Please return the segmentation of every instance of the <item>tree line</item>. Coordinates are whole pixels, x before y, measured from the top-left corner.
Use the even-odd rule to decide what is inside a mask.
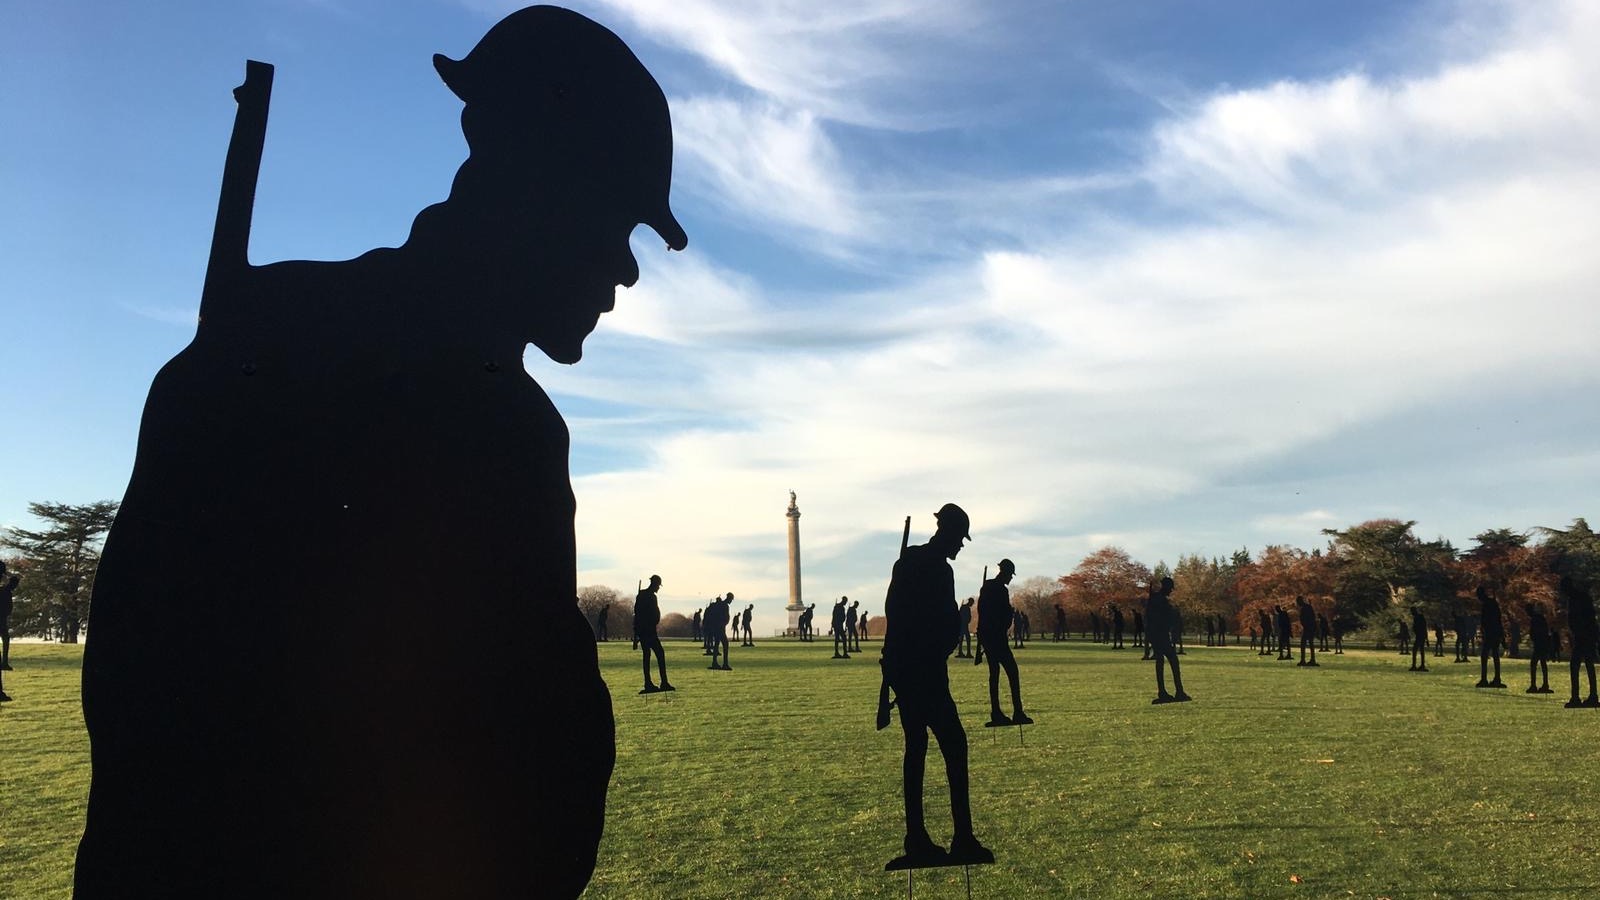
[[[1442,623],[1448,630],[1477,614],[1476,588],[1483,585],[1497,598],[1506,617],[1525,631],[1528,617],[1524,603],[1540,608],[1550,623],[1565,621],[1556,590],[1561,575],[1567,575],[1592,592],[1600,585],[1600,538],[1581,517],[1566,528],[1536,527],[1522,531],[1500,528],[1479,532],[1468,549],[1460,550],[1443,538],[1425,542],[1414,533],[1415,521],[1376,519],[1342,529],[1323,529],[1327,544],[1309,551],[1283,544],[1268,545],[1255,555],[1243,548],[1225,557],[1180,556],[1173,567],[1163,561],[1150,568],[1116,545],[1101,548],[1084,557],[1070,573],[1056,578],[1033,577],[1012,590],[1012,603],[1028,615],[1036,631],[1052,628],[1057,604],[1066,612],[1070,631],[1086,631],[1091,613],[1102,614],[1113,602],[1126,610],[1140,607],[1151,584],[1166,576],[1174,579],[1172,602],[1186,617],[1221,616],[1235,634],[1246,633],[1257,621],[1257,613],[1279,604],[1292,609],[1295,597],[1302,596],[1345,633],[1367,628],[1387,636],[1419,606],[1430,623]]]
[[[1103,613],[1114,602],[1129,611],[1143,602],[1149,585],[1165,576],[1174,579],[1172,602],[1187,617],[1220,616],[1238,633],[1248,632],[1261,609],[1291,605],[1301,595],[1345,633],[1368,627],[1388,634],[1418,606],[1431,623],[1453,623],[1476,612],[1475,589],[1484,585],[1498,600],[1507,619],[1527,628],[1526,603],[1540,608],[1551,623],[1564,621],[1556,587],[1563,574],[1593,593],[1600,585],[1600,538],[1581,517],[1566,528],[1492,529],[1478,533],[1469,549],[1459,550],[1443,538],[1425,542],[1414,533],[1415,520],[1376,519],[1342,529],[1325,529],[1326,545],[1309,551],[1283,544],[1268,545],[1255,555],[1242,548],[1223,558],[1184,554],[1170,567],[1163,560],[1151,568],[1114,545],[1087,554],[1068,574],[1057,577],[1035,576],[1011,587],[1012,602],[1039,632],[1052,629],[1057,604],[1067,613],[1069,631],[1085,631],[1091,613]],[[78,505],[48,502],[29,503],[29,512],[44,524],[40,529],[8,528],[0,538],[8,568],[20,578],[11,623],[13,633],[77,643],[90,618],[90,600],[103,542],[119,507],[113,500]],[[633,596],[603,585],[580,587],[578,603],[591,624],[600,609],[609,605],[609,628],[614,635],[632,634]],[[689,637],[693,631],[688,616],[667,612],[658,627],[663,637]]]

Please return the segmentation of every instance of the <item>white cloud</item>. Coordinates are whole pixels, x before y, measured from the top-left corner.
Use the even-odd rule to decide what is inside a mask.
[[[741,102],[726,98],[690,97],[672,102],[675,148],[682,156],[675,169],[688,191],[702,194],[716,207],[750,225],[781,234],[798,228],[832,239],[860,238],[866,227],[866,217],[855,201],[859,191],[853,187],[842,160],[814,114],[800,109],[785,109],[766,102]]]
[[[920,541],[937,504],[953,498],[967,506],[984,541],[957,563],[959,581],[1002,554],[1065,573],[1099,538],[1115,539],[1148,563],[1190,552],[1225,554],[1247,540],[1277,542],[1335,524],[1329,497],[1304,497],[1300,513],[1280,496],[1247,513],[1221,506],[1205,521],[1106,524],[1129,509],[1157,511],[1339,439],[1354,429],[1502,385],[1593,384],[1600,371],[1597,243],[1600,239],[1600,78],[1589,48],[1600,43],[1597,7],[1579,4],[1531,13],[1489,51],[1409,78],[1380,81],[1359,72],[1220,93],[1152,128],[1143,171],[1170,215],[1110,216],[1092,230],[1063,231],[1050,209],[1012,211],[1023,247],[954,249],[942,269],[863,294],[825,296],[802,308],[775,299],[781,288],[717,265],[662,259],[620,303],[616,330],[635,340],[681,343],[691,393],[659,402],[726,412],[731,425],[650,436],[649,466],[579,480],[581,546],[625,547],[644,558],[671,560],[683,579],[768,602],[785,595],[782,510],[788,488],[800,491],[806,539],[817,541],[826,564],[807,556],[814,577],[843,572],[827,590],[877,598],[888,570],[861,554],[888,539],[908,512]],[[694,152],[723,196],[757,196],[781,223],[829,231],[847,249],[881,238],[877,196],[860,201],[850,159],[804,116],[717,100],[687,103],[690,139],[711,146],[746,128],[743,146]],[[971,216],[982,187],[928,192],[917,203],[951,204],[935,222]],[[1086,173],[1067,189],[1115,190],[1122,175]],[[832,333],[840,340],[785,343],[774,336]],[[1427,503],[1394,484],[1394,502]],[[1196,533],[1222,535],[1215,546],[1194,546]]]

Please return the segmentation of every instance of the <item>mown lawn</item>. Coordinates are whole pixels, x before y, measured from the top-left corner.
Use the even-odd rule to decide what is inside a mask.
[[[963,660],[952,660],[951,675],[972,747],[972,796],[979,836],[997,853],[998,865],[972,871],[974,896],[1259,897],[1600,896],[1600,816],[1595,812],[1600,710],[1564,710],[1566,669],[1553,679],[1554,695],[1526,695],[1525,667],[1507,663],[1508,691],[1474,690],[1477,667],[1430,657],[1431,673],[1415,675],[1395,652],[1353,652],[1305,670],[1239,649],[1191,648],[1182,665],[1194,703],[1152,707],[1153,676],[1136,651],[1037,641],[1019,653],[1028,708],[1038,722],[1024,734],[986,730],[986,675]],[[873,731],[877,645],[850,662],[829,660],[830,645],[769,642],[734,652],[732,672],[709,672],[696,647],[667,645],[676,694],[639,697],[639,659],[623,640],[600,647],[618,718],[618,756],[606,836],[590,897],[896,897],[905,893],[905,878],[881,871],[901,840],[899,730]],[[0,709],[0,897],[66,897],[88,777],[86,742],[76,705],[78,650],[51,645],[16,645],[5,689],[18,699]],[[942,769],[935,754],[929,765],[929,821],[936,838],[949,836]],[[917,875],[918,897],[964,897],[959,869]]]

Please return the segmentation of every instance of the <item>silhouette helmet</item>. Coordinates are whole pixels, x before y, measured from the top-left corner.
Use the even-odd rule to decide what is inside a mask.
[[[934,515],[941,530],[948,529],[960,534],[966,540],[971,540],[970,529],[970,520],[966,512],[960,507],[953,503],[945,503]]]
[[[619,36],[585,16],[553,6],[533,6],[510,14],[490,29],[467,56],[458,61],[437,53],[432,60],[441,79],[465,104],[461,125],[474,156],[528,153],[531,146],[558,167],[561,179],[578,181],[597,195],[604,195],[654,229],[672,250],[684,249],[688,237],[669,208],[673,134],[665,96],[655,80]]]

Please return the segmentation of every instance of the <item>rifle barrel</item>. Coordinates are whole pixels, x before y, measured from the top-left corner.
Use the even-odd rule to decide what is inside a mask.
[[[249,268],[248,253],[254,202],[264,144],[274,70],[271,64],[247,59],[245,82],[233,91],[238,107],[226,157],[215,225],[201,301],[201,321],[215,310],[216,297],[230,279]]]

